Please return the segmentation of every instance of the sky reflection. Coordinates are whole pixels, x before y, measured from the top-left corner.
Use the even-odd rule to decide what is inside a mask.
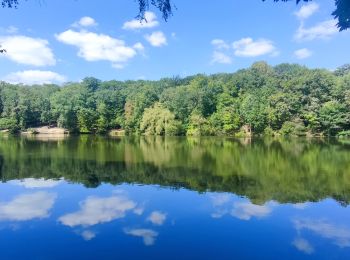
[[[14,185],[13,181],[0,184],[0,195],[4,195],[0,203],[0,242],[3,242],[4,236],[9,237],[8,243],[14,247],[19,244],[23,247],[27,247],[23,240],[46,234],[57,240],[63,246],[75,245],[70,250],[86,250],[87,257],[90,248],[109,248],[110,254],[104,256],[117,256],[112,252],[117,252],[124,257],[159,256],[166,252],[174,251],[172,258],[180,255],[177,251],[181,249],[192,252],[185,259],[199,255],[203,258],[215,258],[215,250],[221,259],[229,259],[232,255],[232,250],[239,256],[249,256],[246,258],[255,258],[256,254],[265,255],[267,259],[288,254],[290,258],[306,258],[313,257],[321,259],[331,252],[334,258],[344,257],[350,254],[350,219],[338,219],[350,212],[348,207],[343,207],[329,200],[311,203],[293,204],[282,204],[271,201],[260,205],[255,204],[249,200],[229,193],[200,193],[181,189],[176,191],[158,186],[118,185],[103,184],[97,188],[86,188],[81,185],[69,183],[63,180],[32,180],[28,181],[32,185]],[[24,256],[19,252],[10,252],[5,249],[5,255],[13,257]],[[36,256],[47,256],[45,252],[39,253],[31,252]],[[271,248],[276,245],[278,249],[271,253]],[[11,232],[17,236],[11,239]],[[245,251],[248,246],[252,253]],[[49,185],[41,185],[44,181]],[[132,248],[138,252],[133,252]]]

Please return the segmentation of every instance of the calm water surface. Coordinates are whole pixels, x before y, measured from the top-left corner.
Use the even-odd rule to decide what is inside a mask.
[[[300,139],[282,140],[254,140],[215,138],[108,138],[83,136],[64,138],[0,138],[0,243],[1,259],[238,259],[350,259],[350,142],[331,140]]]

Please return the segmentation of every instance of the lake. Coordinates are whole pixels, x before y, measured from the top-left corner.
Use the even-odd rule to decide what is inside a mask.
[[[129,137],[115,138],[87,136],[73,137],[37,137],[0,137],[0,239],[1,259],[214,259],[350,259],[350,142],[346,140],[318,139],[255,139],[156,137],[133,138]]]

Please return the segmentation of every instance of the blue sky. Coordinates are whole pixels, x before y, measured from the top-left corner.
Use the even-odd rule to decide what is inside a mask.
[[[132,0],[105,0],[102,5],[96,0],[77,1],[73,0],[29,0],[20,4],[19,9],[0,9],[0,44],[8,50],[7,55],[0,55],[0,79],[16,83],[20,82],[27,83],[62,83],[66,81],[78,81],[87,76],[93,76],[103,80],[150,79],[158,79],[163,77],[184,76],[200,73],[232,72],[249,66],[256,61],[264,60],[273,65],[285,62],[305,64],[310,67],[321,67],[331,69],[350,62],[350,54],[348,47],[350,40],[350,31],[338,32],[330,13],[334,10],[334,1],[324,0],[314,1],[310,4],[295,5],[295,1],[284,3],[263,2],[259,0],[221,0],[215,4],[213,1],[201,1],[200,8],[195,4],[200,1],[172,0],[177,8],[168,22],[163,21],[159,12],[151,8],[148,17],[148,22],[142,25],[137,21],[132,21],[137,14],[137,3]]]

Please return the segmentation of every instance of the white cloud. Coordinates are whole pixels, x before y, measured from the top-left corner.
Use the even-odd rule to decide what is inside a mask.
[[[0,202],[0,220],[21,221],[25,221],[30,220],[36,218],[43,218],[48,217],[49,211],[53,206],[56,198],[56,194],[45,192],[37,192],[35,193],[19,195],[9,202]]]
[[[96,233],[92,231],[88,230],[86,230],[82,232],[81,235],[82,236],[84,240],[88,241],[96,237]]]
[[[142,237],[143,239],[144,244],[147,246],[153,245],[155,242],[155,240],[158,235],[158,233],[150,229],[129,229],[131,230],[125,229],[124,231],[126,234],[138,237]]]
[[[167,45],[167,41],[166,37],[163,32],[159,31],[156,31],[149,35],[145,35],[145,39],[153,46],[156,47],[160,47],[164,45]]]
[[[89,27],[96,26],[98,25],[96,21],[93,18],[86,16],[84,17],[83,17],[78,21],[73,24],[74,27]]]
[[[133,45],[133,47],[134,49],[142,52],[144,49],[144,45],[143,47],[142,43],[139,42]]]
[[[223,40],[221,39],[213,39],[211,42],[211,43],[215,48],[220,49],[230,49],[230,45]]]
[[[331,20],[324,21],[319,23],[312,27],[306,28],[305,28],[303,24],[301,24],[294,36],[296,40],[301,41],[309,41],[317,39],[326,39],[337,33],[338,31],[335,20],[331,19]]]
[[[140,205],[136,207],[133,211],[134,214],[138,215],[142,215],[143,214],[145,209],[145,205]]]
[[[211,217],[217,219],[222,217],[228,213],[228,210],[224,209],[224,210],[217,209],[219,210],[214,211],[216,212],[211,213]]]
[[[294,223],[295,227],[298,232],[302,231],[304,229],[314,232],[316,234],[320,235],[320,236],[328,239],[333,240],[334,244],[342,248],[346,247],[350,247],[350,229],[346,227],[340,226],[321,220],[299,219],[300,220],[295,220]]]
[[[302,6],[299,10],[300,11],[295,12],[295,15],[301,20],[307,19],[307,18],[311,16],[320,9],[318,4],[313,2]]]
[[[59,218],[59,221],[63,224],[72,227],[81,225],[84,226],[90,226],[95,225],[101,223],[113,221],[115,219],[124,217],[127,211],[134,209],[136,207],[136,203],[122,196],[113,196],[105,198],[93,197],[89,197],[84,201],[80,205],[81,209],[78,211],[73,213],[67,214]]]
[[[302,238],[296,238],[292,243],[298,250],[303,252],[307,254],[312,254],[314,251],[314,249],[312,245],[306,240]]]
[[[230,45],[223,40],[221,39],[213,39],[211,42],[211,43],[214,47],[214,51],[212,55],[211,64],[219,63],[222,64],[231,64],[232,62],[232,60],[230,56],[226,53],[224,52],[230,49]]]
[[[229,202],[230,198],[229,194],[224,194],[224,193],[222,194],[216,194],[211,196],[210,198],[214,207],[222,206],[223,205]]]
[[[147,219],[149,221],[155,225],[163,225],[163,224],[165,221],[167,216],[166,214],[159,211],[153,211]]]
[[[99,61],[103,60],[110,61],[114,67],[119,66],[119,67],[123,66],[126,62],[132,58],[137,54],[136,50],[132,47],[127,46],[124,41],[114,38],[108,35],[95,33],[86,31],[81,31],[79,32],[71,30],[66,31],[56,35],[56,39],[66,44],[75,46],[79,48],[78,56],[83,58],[88,61]],[[139,48],[139,45],[135,46]]]
[[[259,39],[255,41],[251,38],[241,38],[243,39],[234,42],[233,45],[234,52],[236,56],[245,57],[255,57],[263,55],[270,54],[274,55],[277,53],[276,48],[273,43],[272,41],[265,39]]]
[[[54,55],[52,51],[48,46],[49,45],[48,41],[43,39],[38,38],[34,38],[23,36],[17,35],[15,36],[0,37],[1,47],[7,50],[6,55],[1,55],[1,57],[5,57],[13,61],[21,64],[37,66],[44,66],[55,65],[56,61]]]
[[[9,26],[5,28],[1,27],[0,28],[0,32],[3,33],[10,34],[14,34],[18,32],[19,30],[17,27],[13,26]]]
[[[47,180],[43,178],[37,179],[31,178],[27,178],[19,181],[14,181],[13,184],[15,185],[22,186],[29,189],[38,188],[52,188],[58,185],[63,181],[61,180],[57,180],[47,179]]]
[[[212,57],[211,63],[214,64],[214,63],[227,64],[231,64],[232,62],[232,61],[231,57],[222,52],[218,51],[214,51]]]
[[[151,28],[155,27],[159,25],[159,23],[155,14],[152,12],[147,11],[146,13],[145,11],[145,20],[141,21],[137,19],[134,19],[130,21],[128,21],[124,23],[122,28],[126,30],[135,30],[140,29]]]
[[[112,67],[116,69],[123,69],[125,66],[125,64],[121,64],[115,63],[117,64],[112,64]]]
[[[306,48],[301,48],[303,49],[299,49],[294,52],[294,56],[295,55],[297,59],[304,59],[309,57],[312,56],[312,51],[310,51],[310,50]]]
[[[308,207],[309,205],[309,203],[297,203],[292,205],[293,207],[293,208],[302,210]]]
[[[31,70],[27,70],[25,71],[21,71],[9,74],[2,79],[5,81],[14,84],[26,84],[30,85],[37,84],[47,84],[58,83],[62,83],[67,80],[64,76],[52,71]]]
[[[211,217],[214,218],[220,218],[229,213],[229,210],[227,206],[225,208],[225,206],[230,200],[230,196],[227,194],[224,193],[220,194],[214,194],[210,196],[210,197],[212,204],[213,207],[215,211],[212,214],[211,212]]]
[[[271,212],[271,210],[268,206],[264,205],[262,206],[253,204],[249,202],[236,202],[238,203],[234,203],[233,210],[232,208],[231,215],[233,216],[243,220],[249,220],[253,217],[261,218],[264,217],[268,216]]]

